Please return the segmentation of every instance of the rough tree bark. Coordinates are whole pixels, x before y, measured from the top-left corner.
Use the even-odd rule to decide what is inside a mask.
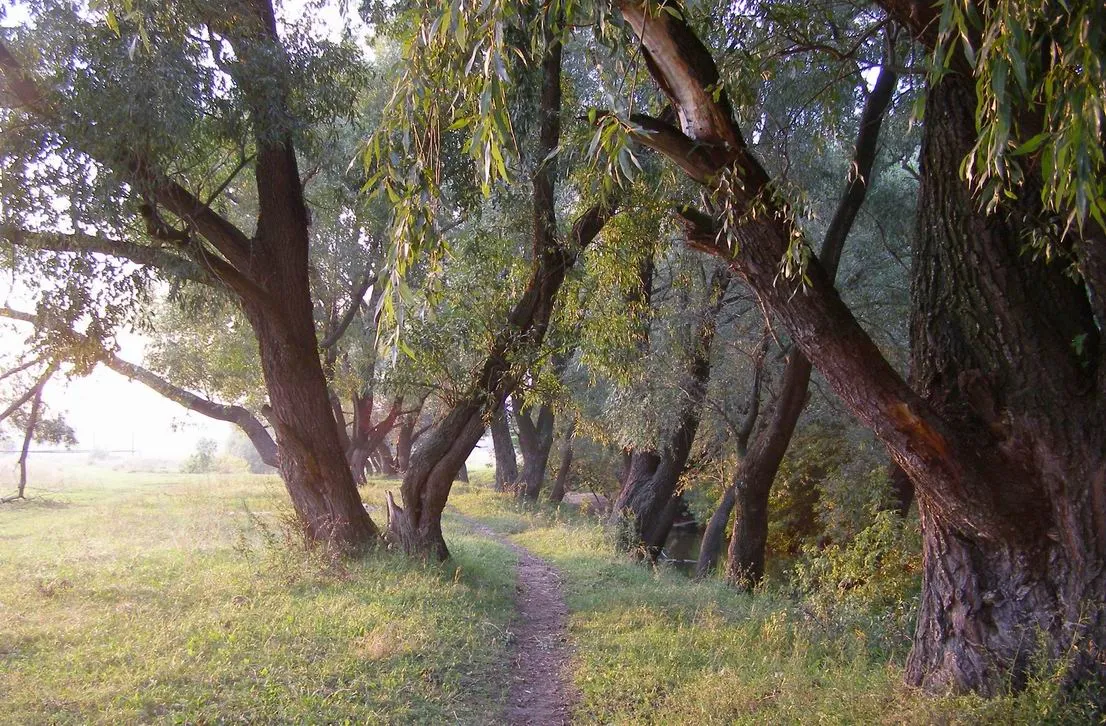
[[[490,347],[489,354],[478,371],[468,395],[458,401],[416,450],[402,484],[402,509],[388,495],[389,535],[407,554],[444,559],[450,555],[441,531],[441,518],[455,474],[479,441],[493,412],[497,411],[516,382],[508,362],[515,354],[543,341],[560,287],[583,248],[594,239],[614,211],[613,203],[603,203],[592,207],[576,220],[568,239],[558,242],[554,187],[554,153],[560,142],[562,45],[553,28],[555,17],[549,17],[544,27],[545,47],[541,63],[541,90],[538,113],[539,136],[535,158],[540,160],[533,179],[533,231],[532,267],[527,287]]]
[[[694,336],[684,383],[684,403],[676,425],[657,451],[634,451],[627,477],[613,508],[611,521],[615,530],[616,546],[625,551],[641,551],[652,560],[658,555],[670,528],[675,508],[668,506],[675,495],[679,477],[683,474],[698,428],[709,381],[711,350],[717,319],[732,275],[727,267],[719,267],[710,278],[707,295],[708,307],[700,321]]]
[[[926,118],[915,294],[925,312],[921,355],[934,375],[917,375],[925,397],[917,395],[890,366],[833,290],[832,281],[816,259],[807,266],[804,291],[778,279],[779,264],[796,232],[785,208],[777,202],[768,176],[745,147],[725,95],[717,93],[718,72],[709,53],[682,20],[633,2],[622,2],[622,13],[641,41],[650,72],[678,110],[680,128],[643,118],[641,139],[713,190],[728,219],[730,244],[719,244],[717,220],[685,211],[696,245],[727,258],[854,414],[871,429],[914,482],[922,516],[925,565],[921,611],[907,678],[930,689],[949,687],[994,693],[1005,674],[1019,677],[1041,642],[1045,656],[1066,659],[1072,682],[1106,681],[1106,608],[1106,464],[1104,450],[1106,375],[1087,291],[1056,268],[1021,255],[1026,205],[1038,195],[1031,176],[1018,202],[990,217],[980,214],[957,169],[975,140],[973,80],[951,73],[929,92]],[[759,208],[756,220],[741,219],[754,202]],[[726,183],[734,173],[742,184]]]
[[[1106,676],[1106,663],[1092,653],[1106,644],[1106,446],[1102,397],[1094,394],[1094,367],[1074,349],[1072,341],[1086,334],[1090,352],[1099,344],[1086,287],[1070,279],[1060,265],[1043,264],[1022,253],[1025,220],[1038,216],[1038,192],[1031,181],[1010,207],[990,216],[983,214],[959,175],[960,164],[975,142],[975,92],[972,83],[950,76],[929,89],[921,159],[922,177],[913,266],[912,373],[917,390],[954,426],[960,438],[999,464],[972,484],[1002,498],[1029,503],[1004,537],[977,531],[949,519],[945,506],[918,483],[918,501],[923,524],[924,581],[917,636],[907,667],[908,680],[934,689],[953,684],[991,693],[999,686],[992,676],[995,664],[1022,679],[1041,635],[1047,637],[1047,655],[1059,658],[1074,650],[1075,668]]]
[[[490,424],[493,440],[493,445],[496,463],[495,472],[495,490],[501,492],[510,491],[516,486],[519,478],[516,455],[511,436],[508,417],[506,412],[505,405],[500,405],[493,416]]]

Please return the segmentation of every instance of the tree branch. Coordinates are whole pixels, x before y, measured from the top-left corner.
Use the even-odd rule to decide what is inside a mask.
[[[91,253],[114,257],[157,269],[178,278],[210,285],[216,282],[212,275],[191,260],[176,254],[165,248],[143,245],[125,240],[118,240],[81,233],[67,234],[52,232],[37,232],[8,227],[0,231],[0,235],[11,244],[31,249],[63,253]]]
[[[235,424],[248,436],[264,462],[273,467],[277,467],[277,446],[265,426],[249,411],[242,406],[221,404],[199,396],[173,384],[149,370],[120,358],[111,351],[101,350],[99,359],[107,367],[131,379],[139,382],[170,400],[210,418]],[[36,325],[42,324],[43,320],[38,316],[4,306],[0,308],[0,317],[16,320]],[[94,345],[92,339],[68,327],[54,326],[54,330],[85,346]],[[0,421],[28,400],[33,393],[33,389],[0,417]],[[57,365],[53,362],[41,380],[48,378]]]
[[[41,362],[45,358],[42,356],[38,356],[11,369],[0,374],[0,381],[28,369]]]
[[[188,225],[196,230],[233,266],[242,278],[248,269],[250,245],[249,240],[238,228],[199,200],[178,183],[153,170],[147,161],[132,152],[124,152],[123,157],[125,170],[133,182]],[[60,118],[37,83],[15,58],[4,44],[0,41],[0,76],[11,93],[28,112],[45,124],[59,124]],[[109,166],[114,166],[107,159],[96,160]],[[212,270],[217,272],[218,266],[212,265]]]
[[[319,346],[323,349],[329,349],[339,342],[354,319],[362,304],[364,296],[368,290],[378,280],[378,275],[371,271],[373,265],[370,265],[365,271],[357,285],[351,293],[350,305],[333,329],[329,331]]]
[[[41,376],[36,380],[35,384],[22,395],[15,400],[7,409],[0,413],[0,422],[4,421],[20,408],[35,395],[37,390],[51,377],[58,367],[57,361],[51,361]]]

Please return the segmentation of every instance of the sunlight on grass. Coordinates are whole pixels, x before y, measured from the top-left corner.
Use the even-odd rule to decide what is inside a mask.
[[[612,554],[612,545],[598,520],[560,507],[525,505],[508,496],[472,489],[451,500],[460,510],[512,535],[513,540],[556,565],[563,576],[574,656],[574,680],[581,696],[574,715],[577,723],[655,724],[790,724],[835,723],[985,724],[1090,723],[1077,703],[1063,704],[1054,681],[1044,674],[1024,692],[988,701],[973,697],[931,698],[902,685],[902,667],[909,645],[906,634],[876,632],[887,627],[878,612],[843,623],[819,621],[795,598],[770,586],[753,595],[740,594],[717,581],[698,584],[672,569],[645,567]]]
[[[275,478],[247,476],[92,474],[88,480],[52,484],[49,495],[0,509],[0,703],[0,720],[8,723],[197,721],[398,723],[493,723],[504,702],[506,631],[513,609],[514,555],[501,546],[458,530],[448,532],[455,561],[441,567],[412,564],[383,551],[358,561],[333,560],[274,539],[287,508],[282,486]]]

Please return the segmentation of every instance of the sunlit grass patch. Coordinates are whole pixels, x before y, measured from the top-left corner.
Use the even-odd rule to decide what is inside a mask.
[[[669,568],[643,566],[615,554],[607,532],[596,519],[572,515],[551,507],[524,507],[508,496],[473,490],[454,500],[460,511],[485,521],[509,522],[513,540],[553,563],[562,574],[568,607],[575,684],[581,696],[575,713],[577,723],[660,724],[868,724],[981,724],[1092,723],[1086,701],[1064,699],[1055,680],[1044,673],[1026,691],[989,700],[971,696],[933,698],[903,685],[903,665],[908,645],[899,629],[901,620],[878,612],[849,612],[848,616],[827,619],[781,584],[770,582],[754,595],[739,593],[718,581],[696,582]]]
[[[266,536],[262,530],[278,531],[287,506],[280,481],[270,477],[168,476],[160,483],[119,473],[114,485],[99,491],[96,484],[66,484],[51,496],[68,503],[62,507],[29,506],[0,510],[0,721],[9,723],[185,721],[409,723],[495,723],[504,700],[506,629],[513,611],[514,555],[500,545],[459,531],[447,533],[455,559],[443,566],[418,564],[381,550],[359,560],[338,559]]]

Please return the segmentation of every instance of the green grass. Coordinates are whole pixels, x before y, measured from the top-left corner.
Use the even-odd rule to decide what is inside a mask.
[[[574,680],[581,697],[575,714],[577,723],[658,724],[793,724],[912,723],[998,724],[1089,723],[1084,703],[1062,701],[1056,681],[1046,671],[1025,692],[991,700],[926,696],[902,684],[902,667],[910,642],[900,623],[879,613],[857,614],[828,621],[814,617],[802,602],[768,587],[753,595],[739,593],[717,582],[697,583],[670,569],[644,567],[612,554],[612,546],[598,520],[562,508],[526,506],[507,496],[466,488],[450,500],[460,511],[478,518],[555,564],[563,575],[570,616],[570,637],[574,650]]]
[[[452,511],[446,513],[446,537],[455,558],[445,566],[420,565],[382,551],[356,561],[333,559],[294,545],[281,523],[288,513],[286,494],[276,478],[241,475],[148,474],[90,468],[55,479],[37,498],[0,507],[0,722],[13,724],[186,722],[451,724],[500,722],[508,680],[508,624],[513,612],[515,555],[499,544],[474,536]],[[653,724],[929,723],[974,724],[1088,723],[1079,703],[1059,698],[1055,679],[1043,671],[1026,692],[995,699],[929,697],[901,685],[906,636],[877,612],[825,619],[802,602],[769,588],[754,595],[742,595],[717,583],[693,583],[679,573],[637,565],[615,556],[598,520],[566,508],[527,505],[489,491],[481,471],[470,485],[455,484],[450,506],[487,524],[555,564],[564,579],[577,690],[576,723]],[[374,483],[362,493],[380,523],[384,487]]]
[[[285,542],[279,519],[288,511],[280,481],[270,477],[131,474],[91,469],[75,479],[50,484],[51,493],[0,509],[0,721],[13,724],[102,722],[495,723],[505,700],[506,627],[513,612],[514,555],[501,546],[452,527],[446,530],[455,560],[443,567],[414,564],[384,552],[356,561],[333,560]],[[379,504],[384,497],[379,488],[366,491],[366,501]]]

